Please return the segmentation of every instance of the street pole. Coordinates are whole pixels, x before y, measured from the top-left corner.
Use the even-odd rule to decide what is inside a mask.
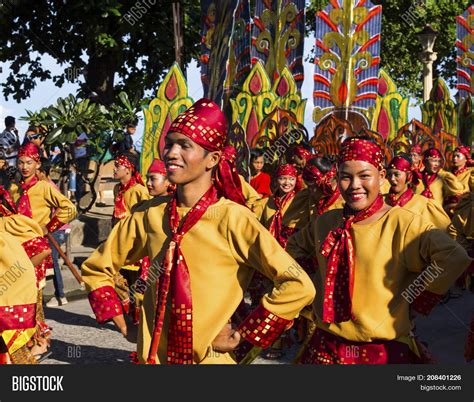
[[[180,2],[172,2],[173,22],[174,35],[175,49],[175,60],[183,71],[182,53],[183,41],[183,37],[181,27],[181,21]]]
[[[419,59],[423,64],[423,100],[424,102],[428,101],[433,85],[433,63],[437,58],[437,54],[434,50],[434,46],[437,35],[438,37],[438,32],[431,27],[431,25],[427,24],[420,33],[416,34],[422,46],[422,51],[419,55]]]

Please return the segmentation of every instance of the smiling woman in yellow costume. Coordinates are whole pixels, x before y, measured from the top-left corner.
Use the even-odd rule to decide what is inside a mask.
[[[471,263],[471,259],[447,234],[424,222],[422,217],[405,209],[386,205],[380,192],[380,184],[386,173],[380,148],[367,138],[352,137],[343,142],[338,169],[338,182],[341,193],[346,202],[344,209],[330,211],[313,220],[310,224],[289,239],[286,250],[294,257],[316,255],[319,264],[315,277],[316,297],[312,307],[317,320],[317,328],[301,358],[303,364],[366,364],[411,363],[418,362],[416,344],[410,334],[409,308],[426,315],[456,279]],[[430,264],[437,268],[436,277],[418,297],[414,298],[409,292],[410,286],[417,276],[426,274],[426,267]]]
[[[425,222],[431,222],[437,228],[447,230],[450,223],[450,218],[440,205],[425,197],[414,193],[412,184],[413,176],[412,165],[408,156],[401,155],[393,158],[388,165],[387,179],[391,185],[389,194],[385,197],[386,203],[391,206],[400,206],[422,216]]]
[[[245,201],[241,191],[241,185],[230,149],[225,147],[226,133],[225,116],[214,102],[203,98],[176,118],[166,135],[164,155],[169,180],[178,186],[173,197],[158,197],[148,202],[148,206],[117,224],[107,241],[82,264],[83,278],[90,292],[89,299],[99,323],[112,319],[124,335],[128,335],[120,304],[114,290],[112,277],[126,260],[136,260],[148,254],[152,259],[148,284],[144,297],[138,333],[137,358],[140,363],[181,364],[214,363],[235,363],[230,353],[243,338],[254,345],[266,348],[289,326],[304,306],[310,303],[314,295],[314,287],[306,274],[244,205]],[[243,294],[255,269],[272,279],[276,289],[263,297],[260,305],[240,325],[237,331],[232,330],[228,323],[243,298]]]

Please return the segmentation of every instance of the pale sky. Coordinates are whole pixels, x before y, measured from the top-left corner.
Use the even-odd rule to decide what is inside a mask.
[[[19,103],[14,100],[5,101],[2,95],[0,98],[0,125],[3,130],[3,123],[5,116],[10,115],[14,116],[17,120],[17,127],[22,137],[26,130],[28,125],[26,121],[19,120],[20,117],[26,115],[26,110],[37,111],[43,107],[48,106],[56,102],[57,98],[68,96],[70,93],[75,94],[78,88],[77,84],[66,83],[60,88],[56,87],[52,81],[39,82],[28,99]],[[314,65],[308,62],[304,62],[305,77],[302,89],[303,98],[308,99],[305,115],[305,125],[311,135],[314,130],[314,124],[312,120],[313,99],[312,98]],[[187,73],[189,89],[189,95],[196,100],[202,97],[203,92],[200,77],[200,73],[197,67],[197,63],[194,59],[187,68]],[[51,70],[53,76],[63,70],[50,56],[44,56],[44,67]],[[305,56],[310,53],[310,50],[314,43],[314,37],[305,38]],[[414,118],[421,119],[421,114],[418,107],[410,107],[409,118]],[[8,65],[4,63],[0,65],[3,71],[0,75],[0,80],[5,80],[7,75]],[[141,119],[136,133],[143,133],[143,119]]]

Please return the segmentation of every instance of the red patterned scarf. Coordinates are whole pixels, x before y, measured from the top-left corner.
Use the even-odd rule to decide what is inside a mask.
[[[285,247],[288,240],[285,235],[286,231],[284,229],[282,222],[283,215],[283,211],[287,205],[291,203],[295,196],[296,192],[294,190],[282,196],[274,196],[276,211],[272,219],[269,229],[270,233],[274,236],[282,247]]]
[[[190,278],[186,261],[180,249],[180,243],[185,235],[200,219],[211,205],[215,204],[218,200],[218,194],[215,186],[211,186],[199,201],[190,209],[181,223],[177,210],[177,197],[176,193],[168,205],[169,225],[173,235],[162,264],[163,272],[157,282],[157,304],[154,327],[147,363],[152,364],[156,363],[155,357],[157,353],[162,332],[168,294],[171,289],[171,304],[170,319],[168,335],[167,364],[193,364],[193,311]]]
[[[337,200],[340,196],[340,192],[338,187],[334,190],[332,186],[332,180],[337,174],[335,165],[332,167],[330,171],[323,175],[315,165],[307,164],[304,169],[303,173],[303,177],[306,181],[310,183],[314,183],[322,192],[322,196],[318,202],[317,209],[318,215],[321,215],[327,211]]]
[[[383,199],[380,194],[371,206],[365,210],[359,211],[355,213],[346,206],[344,208],[344,215],[342,225],[338,228],[330,232],[322,244],[320,250],[321,254],[325,257],[328,257],[324,296],[323,317],[323,321],[327,323],[335,323],[347,321],[352,318],[352,298],[354,282],[355,254],[353,240],[350,231],[352,224],[359,222],[368,218],[381,209],[383,205]]]
[[[136,176],[132,176],[129,182],[126,185],[120,184],[118,193],[115,201],[114,210],[114,215],[113,213],[114,218],[121,219],[125,218],[127,214],[127,209],[125,204],[124,195],[127,191],[138,183],[135,177]]]
[[[34,175],[31,180],[27,183],[23,182],[21,184],[21,191],[22,189],[21,195],[18,201],[18,213],[28,217],[32,219],[32,211],[29,197],[28,192],[34,185],[38,183],[39,179]]]
[[[398,197],[398,194],[397,194],[390,192],[387,197],[387,203],[391,206],[398,206],[402,207],[408,203],[413,197],[414,195],[414,191],[410,188],[408,188],[402,195]]]
[[[424,187],[425,187],[421,195],[432,200],[434,197],[431,191],[430,186],[436,179],[438,177],[437,173],[435,173],[431,174],[425,171],[425,172],[421,173],[421,176]]]
[[[17,209],[15,204],[11,197],[10,193],[2,186],[0,186],[0,216],[10,216],[17,213]]]

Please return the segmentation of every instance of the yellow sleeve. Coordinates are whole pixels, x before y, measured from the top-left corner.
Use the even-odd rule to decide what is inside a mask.
[[[470,265],[472,260],[461,246],[443,231],[435,228],[430,224],[423,224],[421,216],[415,215],[406,233],[404,255],[406,267],[409,271],[417,274],[416,278],[409,285],[406,291],[410,290],[411,294],[417,295],[412,304],[413,309],[423,314],[428,314],[456,280]]]
[[[48,207],[55,210],[54,216],[52,217],[50,222],[46,225],[49,231],[53,232],[63,225],[73,220],[77,215],[77,211],[75,205],[66,197],[50,184],[45,182],[45,191],[44,198]]]
[[[318,216],[310,220],[309,224],[289,238],[288,242],[285,249],[294,259],[307,258],[312,258],[316,255],[315,234],[315,226],[318,220]]]
[[[241,183],[242,189],[242,193],[246,201],[246,204],[251,210],[254,203],[262,198],[260,194],[240,175],[239,176]]]
[[[133,187],[133,190],[130,195],[129,204],[129,208],[131,211],[133,207],[140,202],[149,200],[151,197],[148,192],[147,188],[141,185],[137,185]]]
[[[448,230],[449,235],[454,239],[471,255],[473,251],[474,233],[474,203],[469,199],[461,200],[457,207]]]
[[[429,222],[433,224],[437,229],[447,230],[448,226],[450,225],[451,221],[449,217],[445,211],[439,204],[428,199],[427,201],[426,208],[422,211],[421,215],[423,216],[425,222]]]
[[[145,247],[147,239],[147,233],[145,229],[144,218],[145,212],[138,212],[120,221],[115,225],[106,241],[97,249],[92,254],[81,266],[82,276],[84,282],[89,293],[89,301],[99,323],[104,322],[122,313],[121,303],[115,289],[114,277],[118,275],[122,266],[132,264],[139,260],[147,255]]]
[[[306,306],[311,303],[315,295],[315,290],[311,280],[301,267],[291,258],[266,229],[262,226],[251,212],[238,207],[235,213],[229,214],[228,229],[228,239],[231,250],[237,262],[252,269],[257,270],[274,282],[274,288],[270,293],[263,296],[260,306],[240,325],[240,331],[245,339],[258,346],[266,347],[273,339],[266,338],[259,332],[257,322],[267,321],[270,326],[274,326],[275,332],[283,332],[286,325],[299,315],[300,311]]]
[[[255,201],[251,207],[252,212],[253,212],[259,221],[261,221],[263,214],[263,213],[270,198],[271,197],[266,197],[268,198],[263,198]]]
[[[275,287],[272,292],[264,297],[262,301],[264,307],[273,313],[286,319],[292,319],[296,317],[301,309],[312,302],[315,294],[314,287],[309,277],[289,254],[280,246],[276,240],[258,221],[249,211],[239,211],[239,213],[230,214],[228,225],[228,236],[231,249],[237,261],[259,271],[274,282]]]
[[[442,178],[443,182],[443,197],[445,198],[449,196],[458,195],[463,194],[464,188],[462,184],[455,175],[450,172],[443,170],[439,171],[438,176]]]
[[[17,214],[9,216],[0,218],[0,231],[4,231],[10,234],[16,239],[22,243],[26,242],[38,237],[43,237],[43,232],[39,224],[30,218],[23,215]]]

